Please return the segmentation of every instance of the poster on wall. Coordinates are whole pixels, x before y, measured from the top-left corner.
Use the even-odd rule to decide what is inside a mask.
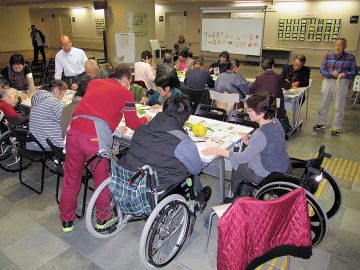
[[[117,57],[123,59],[124,64],[125,63],[135,63],[135,50],[136,52],[135,45],[135,34],[133,33],[115,33],[115,41],[116,51]]]
[[[284,39],[288,41],[291,40],[291,34],[293,22],[293,19],[286,19],[285,34]]]
[[[314,41],[315,39],[315,34],[317,19],[309,19],[308,22],[308,31],[306,36],[306,40],[309,41]]]
[[[330,37],[331,41],[332,42],[333,42],[338,38],[339,38],[340,33],[341,19],[335,19],[334,21],[333,28],[330,34],[331,38]]]
[[[301,19],[300,25],[299,28],[300,26],[299,37],[299,41],[305,41],[306,32],[307,24],[307,19]]]
[[[299,22],[300,20],[298,19],[294,19],[293,21],[291,35],[291,39],[292,41],[296,41],[298,40],[299,32]]]
[[[279,19],[278,28],[278,40],[283,40],[284,38],[285,21],[285,20],[286,19]]]

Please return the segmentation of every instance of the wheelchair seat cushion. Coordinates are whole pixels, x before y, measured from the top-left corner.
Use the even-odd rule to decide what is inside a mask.
[[[128,183],[128,179],[136,173],[131,171],[124,168],[120,165],[114,161],[111,162],[111,168],[112,174],[110,183],[109,188],[115,200],[118,204],[122,212],[125,214],[136,216],[149,216],[154,206],[152,201],[153,199],[153,195],[151,192],[150,188],[147,187],[146,180],[147,179],[146,175],[140,179],[135,181],[131,184]],[[158,180],[156,172],[154,172],[156,184],[158,185]]]

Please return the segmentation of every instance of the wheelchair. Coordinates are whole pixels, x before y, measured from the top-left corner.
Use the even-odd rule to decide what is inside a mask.
[[[94,236],[100,238],[108,238],[119,232],[129,223],[137,221],[146,221],[145,225],[141,235],[139,250],[139,255],[142,262],[146,268],[162,267],[170,263],[180,251],[188,235],[191,235],[195,224],[197,211],[200,211],[200,205],[197,199],[192,183],[192,179],[188,178],[181,183],[167,190],[158,191],[156,188],[157,176],[150,166],[145,165],[136,172],[131,172],[130,177],[122,180],[141,192],[141,185],[145,186],[146,197],[149,202],[149,212],[135,215],[127,211],[126,207],[126,203],[119,202],[114,192],[110,192],[112,176],[110,176],[99,185],[90,200],[86,212],[86,226],[89,232]],[[100,151],[87,160],[85,166],[87,167],[93,160],[98,159],[98,163],[102,158],[106,158],[111,162],[112,174],[114,174],[114,166],[119,166],[105,151]],[[100,194],[107,195],[110,201],[107,207],[98,207]],[[112,221],[103,227],[99,220],[105,220]]]
[[[292,158],[291,161],[294,171],[298,176],[275,172],[269,174],[258,186],[251,183],[243,183],[250,186],[256,190],[254,197],[261,200],[269,200],[277,198],[297,188],[304,188],[306,191],[311,225],[313,248],[319,245],[325,240],[328,230],[328,220],[338,212],[342,202],[342,196],[340,188],[337,182],[321,165],[325,157],[331,158],[331,154],[325,153],[325,146],[320,146],[318,155],[316,158],[308,160],[303,160]],[[327,182],[330,187],[327,194],[331,199],[332,203],[326,204],[320,204],[320,201],[315,196],[320,185],[322,189]]]
[[[12,133],[11,129],[16,127],[10,125],[2,111],[0,111],[0,168],[7,172],[18,172],[20,169],[20,158],[18,153],[19,143],[18,141]],[[23,159],[22,166],[23,170],[31,166],[31,161],[27,159]],[[28,128],[25,126],[20,126],[23,128]]]

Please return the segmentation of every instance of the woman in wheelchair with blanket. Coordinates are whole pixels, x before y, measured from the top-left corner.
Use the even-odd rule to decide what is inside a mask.
[[[180,93],[166,100],[162,112],[158,113],[147,125],[143,125],[136,130],[132,138],[129,150],[125,156],[121,158],[118,162],[122,167],[131,171],[136,171],[144,165],[150,165],[157,174],[159,181],[159,185],[158,190],[167,190],[184,181],[189,173],[194,175],[194,188],[200,203],[201,211],[206,207],[206,203],[209,199],[211,195],[211,188],[207,186],[203,188],[198,175],[201,171],[203,166],[196,145],[184,130],[184,126],[191,114],[191,108],[188,97]]]
[[[246,149],[242,152],[234,152],[213,147],[202,150],[205,155],[220,155],[224,157],[229,158],[233,169],[231,180],[231,190],[234,194],[234,198],[225,198],[224,203],[230,203],[235,197],[252,195],[254,188],[250,185],[246,185],[245,183],[255,184],[256,185],[260,184],[262,180],[272,172],[278,172],[290,174],[292,171],[289,156],[286,150],[285,134],[280,122],[275,118],[276,106],[276,99],[264,92],[258,92],[248,98],[246,102],[248,107],[248,113],[251,120],[255,122],[259,123],[260,128],[255,131],[250,137],[246,134],[241,134],[243,142],[247,145]]]

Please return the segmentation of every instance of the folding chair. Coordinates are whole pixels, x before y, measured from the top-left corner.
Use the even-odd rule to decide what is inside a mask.
[[[100,68],[109,69],[113,69],[113,66],[111,62],[108,58],[99,58],[98,60],[97,58],[97,63],[99,67]]]
[[[198,89],[192,88],[185,86],[180,86],[179,89],[181,92],[189,97],[191,106],[192,108],[192,114],[194,114],[199,104],[203,104],[210,105],[210,99],[209,90],[207,89]]]
[[[11,130],[12,133],[19,143],[19,147],[18,151],[19,157],[19,177],[20,183],[32,190],[38,194],[42,194],[44,186],[44,181],[46,162],[48,160],[53,156],[53,151],[46,151],[44,147],[41,144],[33,135],[29,130],[20,128],[16,128]],[[40,187],[40,191],[31,186],[25,183],[22,178],[23,165],[23,157],[33,162],[41,162],[42,166]],[[39,151],[30,150],[26,149],[26,143],[33,143],[39,147]]]
[[[214,106],[214,105],[218,108],[222,108],[226,110],[228,114],[232,109],[236,109],[235,105],[239,103],[239,94],[220,93],[216,91],[212,90],[209,90],[210,98],[212,100],[212,104],[210,105]]]
[[[219,108],[218,108],[203,104],[199,104],[196,109],[195,114],[197,116],[199,116],[212,119],[221,121],[225,121],[226,117],[226,110]]]

